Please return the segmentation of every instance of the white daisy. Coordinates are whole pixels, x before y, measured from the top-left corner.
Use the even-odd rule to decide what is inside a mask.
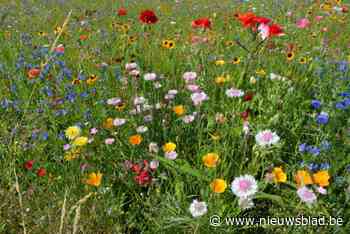
[[[193,200],[193,201],[190,206],[189,209],[189,210],[193,217],[198,217],[203,215],[207,213],[207,204],[204,202],[200,202],[197,200]]]
[[[231,184],[231,189],[234,194],[239,197],[242,198],[252,197],[257,191],[258,189],[257,183],[254,177],[250,175],[245,175],[235,178]]]

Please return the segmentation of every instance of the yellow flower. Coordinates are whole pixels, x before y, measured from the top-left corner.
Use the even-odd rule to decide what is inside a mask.
[[[317,184],[322,187],[325,187],[329,185],[329,181],[330,177],[328,171],[323,170],[318,172],[313,175],[313,179],[315,183],[316,184]]]
[[[173,110],[173,111],[177,116],[181,116],[185,113],[185,109],[183,105],[178,105],[174,106],[172,110]]]
[[[93,74],[94,75],[90,75],[89,77],[86,81],[87,84],[89,85],[93,85],[98,79],[98,77],[97,76]]]
[[[290,53],[289,51],[286,55],[288,61],[290,61],[294,59],[294,53],[292,50]]]
[[[302,56],[299,60],[300,65],[301,64],[303,64],[307,63],[307,58],[303,57]]]
[[[226,78],[223,76],[219,76],[215,78],[215,83],[219,85],[221,85],[225,83],[226,82]]]
[[[205,155],[202,158],[202,160],[203,162],[206,167],[211,168],[216,167],[216,166],[219,161],[219,155],[216,153],[209,153]]]
[[[274,181],[277,183],[285,183],[287,179],[287,177],[286,172],[285,174],[281,167],[275,167],[272,172],[274,177]]]
[[[295,174],[295,179],[298,186],[299,187],[301,186],[313,184],[313,183],[312,179],[310,175],[307,171],[303,170],[298,170],[296,176]]]
[[[239,64],[241,60],[240,59],[239,57],[235,57],[232,61],[233,64]]]
[[[55,26],[54,32],[55,34],[59,34],[62,30],[62,27],[58,26],[56,28]]]
[[[79,156],[80,150],[80,148],[77,148],[73,149],[65,154],[64,158],[66,161],[70,161],[75,159]]]
[[[172,40],[163,40],[162,43],[162,47],[167,49],[171,49],[175,47],[175,42]]]
[[[75,138],[75,139],[72,144],[75,146],[83,146],[87,144],[88,142],[88,138],[83,136],[79,137]]]
[[[103,127],[107,129],[109,129],[113,128],[113,118],[107,118],[103,124]]]
[[[129,143],[133,145],[137,145],[141,144],[141,143],[143,139],[141,135],[137,134],[135,135],[131,135],[133,136],[129,137]]]
[[[225,192],[226,188],[227,188],[227,184],[225,180],[221,179],[216,179],[211,182],[210,186],[213,192],[217,193],[221,193]]]
[[[176,144],[172,142],[169,142],[163,145],[163,151],[167,153],[174,151],[175,151],[176,147]]]
[[[229,47],[234,45],[236,43],[234,41],[230,40],[226,41],[225,41],[224,45],[225,43],[225,46]]]
[[[81,130],[80,127],[76,126],[70,126],[72,127],[68,127],[65,131],[65,136],[70,140],[72,140],[79,136],[81,134]]]
[[[88,179],[85,180],[85,183],[89,185],[97,187],[100,186],[102,178],[102,174],[100,172],[94,173],[96,172],[93,172],[88,175]]]
[[[215,65],[220,66],[224,65],[225,63],[225,61],[223,60],[216,60],[215,63]]]

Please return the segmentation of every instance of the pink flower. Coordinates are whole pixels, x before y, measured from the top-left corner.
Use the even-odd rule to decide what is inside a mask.
[[[63,147],[64,151],[65,151],[69,150],[71,146],[69,145],[71,144],[65,144]]]
[[[231,185],[231,189],[234,194],[239,197],[242,198],[252,197],[258,190],[258,186],[256,181],[254,177],[250,175],[245,175],[237,177],[232,181]]]
[[[233,88],[229,88],[231,89],[227,89],[225,93],[226,93],[227,96],[231,98],[234,97],[240,97],[244,95],[244,92],[242,90]]]
[[[95,135],[98,131],[98,129],[96,128],[92,128],[91,130],[90,128],[90,133],[91,135]]]
[[[199,92],[191,94],[191,98],[193,102],[193,103],[195,106],[199,106],[202,102],[209,99],[209,98],[206,93],[205,94],[202,90],[201,92]]]
[[[297,26],[297,28],[303,29],[309,27],[310,25],[310,21],[306,18],[301,18],[303,19],[299,19],[296,24]]]
[[[325,17],[321,16],[316,16],[315,19],[318,23],[319,22]]]
[[[186,87],[189,91],[194,92],[199,92],[200,91],[200,87],[197,85],[193,84],[190,84],[186,85]]]
[[[196,72],[186,72],[183,74],[183,78],[186,82],[187,83],[188,83],[195,80],[197,77],[197,76]]]
[[[323,195],[326,195],[327,194],[327,190],[325,188],[321,187],[317,187],[317,192]]]
[[[156,80],[157,76],[155,73],[146,73],[144,76],[144,80],[148,81],[152,81]]]
[[[121,101],[121,99],[117,97],[113,97],[115,98],[111,98],[107,100],[107,104],[110,105],[114,105],[112,106],[118,105]]]
[[[300,188],[297,191],[298,196],[299,196],[302,201],[308,204],[311,204],[315,202],[317,198],[314,192],[306,187],[307,186],[304,186]]]
[[[110,145],[114,143],[115,141],[115,139],[113,138],[109,138],[105,139],[105,144]]]

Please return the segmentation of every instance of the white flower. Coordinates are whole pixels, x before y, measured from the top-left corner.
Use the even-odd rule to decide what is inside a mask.
[[[125,69],[129,71],[136,69],[138,65],[136,64],[138,63],[128,63],[125,65]]]
[[[146,126],[139,126],[138,128],[137,126],[136,132],[139,133],[144,133],[148,131],[148,127]]]
[[[135,97],[134,100],[134,104],[135,106],[138,105],[143,104],[147,101],[146,100],[145,98],[141,96],[142,97]]]
[[[111,98],[107,100],[107,104],[110,105],[114,105],[112,106],[117,105],[120,103],[121,103],[121,99],[117,97],[113,97],[115,98]]]
[[[170,151],[172,152],[167,152],[165,153],[165,157],[170,160],[175,160],[177,157],[177,152],[175,151]]]
[[[259,146],[267,146],[276,144],[280,139],[280,138],[276,133],[271,131],[272,130],[263,130],[265,131],[260,131],[255,137],[256,141]]]
[[[250,175],[244,175],[236,178],[235,178],[231,184],[231,189],[234,194],[239,197],[242,198],[252,197],[257,191],[258,189],[257,183],[254,177]]]
[[[126,123],[126,119],[119,118],[115,118],[113,121],[113,125],[116,126],[121,126],[125,124]]]
[[[197,200],[193,200],[189,208],[189,210],[193,217],[198,217],[203,215],[207,213],[207,204],[204,202],[200,202]]]
[[[172,89],[173,90],[169,90],[168,93],[170,95],[176,95],[178,92],[178,90]]]
[[[151,142],[148,147],[149,152],[152,153],[158,153],[159,151],[159,145],[158,147],[157,143],[153,142]]]
[[[231,89],[227,89],[226,92],[225,92],[228,97],[240,97],[244,95],[244,92],[241,90],[233,88],[229,88]]]
[[[144,74],[144,80],[149,81],[154,81],[157,77],[158,76],[154,73],[148,73]]]

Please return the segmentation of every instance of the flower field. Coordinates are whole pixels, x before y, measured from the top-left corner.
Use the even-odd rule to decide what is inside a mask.
[[[338,0],[229,0],[218,1],[196,0],[109,1],[75,0],[18,0],[0,2],[0,200],[0,233],[261,233],[350,233],[350,70],[350,29],[349,2]],[[308,217],[309,222],[283,223],[286,218]],[[261,218],[279,218],[282,223],[258,223]],[[230,223],[231,219],[254,219],[254,223]]]

